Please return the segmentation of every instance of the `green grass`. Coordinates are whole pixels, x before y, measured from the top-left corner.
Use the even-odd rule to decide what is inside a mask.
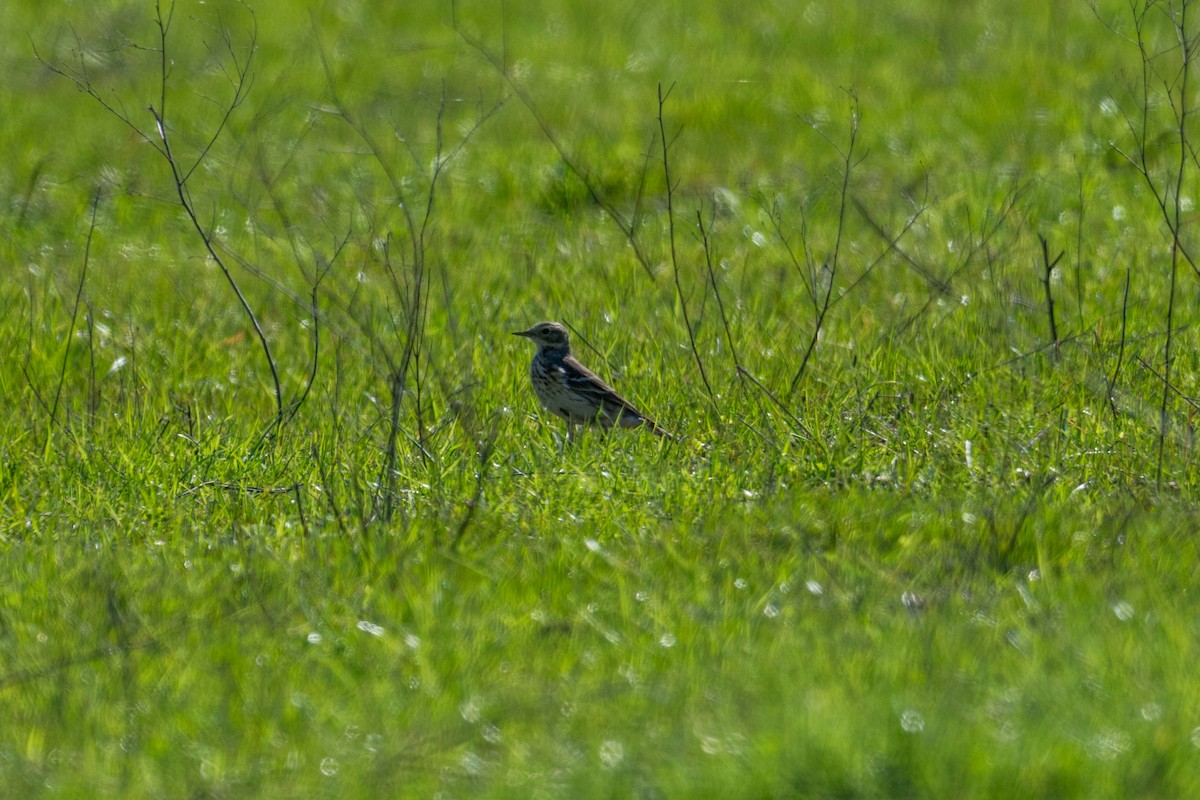
[[[1142,73],[1125,4],[970,3],[744,4],[458,4],[459,25],[501,58],[533,109],[454,28],[450,4],[261,3],[180,5],[172,22],[166,122],[176,157],[188,165],[203,152],[231,96],[221,30],[242,58],[258,20],[251,90],[189,180],[189,197],[265,331],[287,404],[313,388],[279,428],[269,367],[247,315],[180,208],[147,106],[162,110],[152,4],[0,5],[1,48],[0,137],[10,144],[0,169],[0,343],[0,778],[20,797],[1189,797],[1200,788],[1196,624],[1196,272],[1179,267],[1165,436],[1161,424],[1171,240],[1143,179],[1113,150],[1136,145],[1121,113],[1141,113],[1130,83]],[[508,334],[546,317],[572,323],[578,355],[682,439],[672,446],[632,430],[565,443],[528,388],[529,344]],[[403,208],[423,219],[439,150],[445,162],[424,243],[424,324],[392,429],[393,377],[403,364],[417,260]],[[1149,104],[1148,157],[1156,187],[1166,187],[1177,142],[1167,106]],[[34,58],[73,66],[80,45],[94,89],[150,137],[148,142]],[[838,247],[831,305],[805,373],[791,390],[816,319],[806,280],[826,281]],[[1051,282],[1061,347],[1051,342],[1039,235],[1061,259]],[[663,88],[677,256],[672,262],[657,97]],[[844,214],[840,188],[854,102],[861,113]],[[612,215],[635,221],[643,265]],[[1181,240],[1196,249],[1189,197]],[[1172,40],[1152,14],[1156,48]]]

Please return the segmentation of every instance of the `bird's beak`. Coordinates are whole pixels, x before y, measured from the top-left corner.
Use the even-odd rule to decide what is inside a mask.
[[[530,330],[523,331],[513,332],[512,336],[513,335],[525,337],[528,337],[532,335],[532,331]]]

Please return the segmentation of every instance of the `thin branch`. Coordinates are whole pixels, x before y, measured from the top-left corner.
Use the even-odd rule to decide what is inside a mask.
[[[494,425],[479,450],[475,486],[471,499],[466,502],[466,511],[456,530],[449,549],[453,552],[457,551],[471,524],[479,507],[482,503],[484,491],[491,464],[491,457],[498,434],[498,429]]]
[[[876,220],[863,202],[856,197],[852,199],[859,214],[886,244],[886,248],[880,258],[893,252],[897,254],[903,263],[923,278],[935,292],[943,296],[950,294],[951,288],[948,282],[939,277],[919,262],[903,248],[898,245],[905,237],[928,208],[928,177],[926,183],[926,194],[920,205],[907,219],[900,232],[893,235],[880,223]]]
[[[593,202],[606,212],[622,232],[636,259],[651,280],[655,279],[654,267],[637,236],[638,210],[636,204],[634,215],[628,219],[606,195],[600,185],[568,150],[566,145],[551,126],[526,89],[516,80],[507,67],[507,43],[503,54],[498,55],[493,52],[479,39],[465,30],[457,15],[457,3],[452,1],[451,6],[454,29],[461,39],[487,61],[526,108],[566,168],[582,182]]]
[[[221,29],[218,34],[224,43],[229,58],[234,64],[234,74],[230,75],[221,61],[221,66],[234,90],[234,98],[223,106],[223,114],[212,134],[195,158],[191,167],[183,175],[185,183],[203,162],[227,126],[235,110],[242,105],[253,83],[253,77],[249,70],[250,61],[256,48],[258,31],[256,15],[244,2],[243,6],[250,15],[253,23],[249,42],[246,48],[247,55],[245,64],[239,64],[237,52],[231,37],[226,29]]]
[[[738,372],[752,383],[769,398],[776,407],[811,441],[819,441],[812,434],[799,417],[789,409],[787,405],[755,376],[745,368],[739,368]]]
[[[736,343],[732,334],[730,322],[721,296],[713,263],[713,245],[710,240],[709,231],[705,224],[702,209],[698,209],[696,214],[698,227],[701,238],[707,272],[717,303],[726,339],[739,381],[743,376],[741,371],[742,364],[737,351]]]
[[[163,152],[171,171],[178,199],[194,229],[200,238],[208,254],[217,265],[236,297],[242,309],[252,326],[268,365],[273,387],[277,422],[282,422],[284,415],[283,395],[277,365],[265,333],[257,317],[243,291],[219,252],[209,232],[200,220],[192,203],[183,175],[172,151],[165,121],[160,112],[152,106],[148,109],[153,116],[163,145]]]
[[[245,59],[239,59],[230,35],[222,33],[221,37],[233,66],[232,73],[226,72],[233,89],[232,98],[224,105],[224,112],[213,133],[190,167],[184,168],[173,149],[168,121],[169,99],[173,61],[169,55],[168,43],[176,7],[174,1],[165,5],[160,1],[155,3],[154,21],[158,32],[158,47],[139,47],[157,55],[159,84],[157,102],[150,105],[149,110],[154,123],[154,134],[148,133],[132,120],[119,100],[114,103],[102,96],[88,74],[81,43],[76,42],[80,53],[77,67],[68,68],[48,63],[35,51],[36,59],[53,72],[68,79],[134,132],[142,140],[152,145],[168,164],[178,200],[209,256],[218,266],[255,331],[268,365],[273,387],[276,411],[275,426],[281,424],[284,417],[283,393],[277,365],[264,331],[240,286],[222,257],[209,229],[200,219],[187,183],[197,167],[210,155],[212,147],[225,130],[232,113],[244,102],[252,82],[250,68],[257,40],[257,23],[252,11],[247,8],[253,22]]]
[[[1084,182],[1084,173],[1079,161],[1075,160],[1078,179],[1078,213],[1076,221],[1076,246],[1074,270],[1075,276],[1076,304],[1079,325],[1082,327],[1084,318],[1083,309],[1084,286],[1082,266],[1083,238],[1084,223],[1086,208],[1086,200]]]
[[[1121,309],[1121,332],[1117,358],[1111,378],[1109,379],[1106,396],[1114,419],[1114,423],[1118,421],[1119,415],[1116,405],[1114,391],[1122,368],[1127,338],[1127,325],[1130,285],[1131,270],[1127,263],[1125,273],[1123,297]]]
[[[1188,160],[1188,148],[1189,80],[1191,72],[1192,50],[1187,27],[1187,12],[1190,6],[1189,0],[1183,0],[1179,6],[1178,18],[1172,20],[1178,37],[1181,57],[1178,108],[1171,102],[1176,115],[1179,151],[1173,198],[1173,206],[1167,220],[1172,236],[1170,280],[1166,325],[1166,338],[1163,360],[1163,385],[1160,412],[1160,424],[1158,454],[1156,469],[1156,483],[1161,486],[1166,439],[1169,431],[1169,402],[1171,394],[1171,380],[1173,364],[1172,349],[1174,342],[1174,322],[1177,291],[1179,261],[1181,249],[1180,238],[1183,221],[1183,192]]]
[[[1041,281],[1045,292],[1051,339],[1053,343],[1055,358],[1060,356],[1060,341],[1057,327],[1051,281],[1054,268],[1064,256],[1064,251],[1060,253],[1052,259],[1050,258],[1048,240],[1039,233],[1044,271]]]
[[[674,204],[674,187],[670,170],[669,155],[669,140],[667,136],[663,111],[665,102],[673,87],[664,94],[662,84],[658,83],[658,112],[657,116],[663,168],[666,190],[666,199],[671,263],[676,291],[687,331],[691,350],[710,401],[715,403],[715,395],[710,383],[696,342],[694,329],[690,320],[686,298],[682,286],[680,270],[676,247],[675,219]]]
[[[840,264],[839,257],[843,239],[846,219],[846,208],[849,197],[849,182],[854,165],[854,154],[860,118],[857,96],[851,92],[852,104],[848,145],[844,151],[834,145],[843,161],[837,227],[832,254],[822,266],[824,273],[824,293],[816,308],[813,329],[797,370],[789,386],[788,397],[792,397],[805,371],[819,339],[830,307],[835,281]],[[819,293],[818,283],[814,273],[811,291]],[[832,143],[825,133],[817,129],[821,136]],[[776,220],[776,231],[781,230],[781,225]]]
[[[101,190],[97,189],[93,199],[89,227],[85,245],[83,261],[73,303],[71,319],[68,329],[61,362],[58,381],[50,410],[50,425],[47,429],[46,439],[43,446],[43,452],[48,454],[52,432],[55,423],[63,388],[65,383],[68,358],[80,307],[90,259],[90,252],[96,225],[96,215],[101,196]]]

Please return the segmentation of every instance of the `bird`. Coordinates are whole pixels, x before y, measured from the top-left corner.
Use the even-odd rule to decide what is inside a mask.
[[[576,426],[597,425],[606,430],[616,426],[624,428],[645,427],[658,436],[673,441],[673,436],[640,411],[572,355],[567,328],[559,322],[544,321],[512,334],[530,339],[538,347],[530,366],[530,375],[535,393],[543,407],[567,421],[569,439]]]

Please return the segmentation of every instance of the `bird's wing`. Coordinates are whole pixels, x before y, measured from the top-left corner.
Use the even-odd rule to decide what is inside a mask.
[[[610,406],[615,406],[641,420],[643,415],[614,389],[572,356],[568,355],[563,360],[563,380],[569,389],[595,398],[599,403]]]
[[[567,355],[553,371],[566,388],[577,394],[591,397],[601,410],[600,415],[606,419],[609,424],[615,424],[622,419],[625,426],[644,424],[648,426],[653,433],[674,442],[675,437],[661,427],[653,420],[642,413],[594,373],[583,365],[572,356]]]

